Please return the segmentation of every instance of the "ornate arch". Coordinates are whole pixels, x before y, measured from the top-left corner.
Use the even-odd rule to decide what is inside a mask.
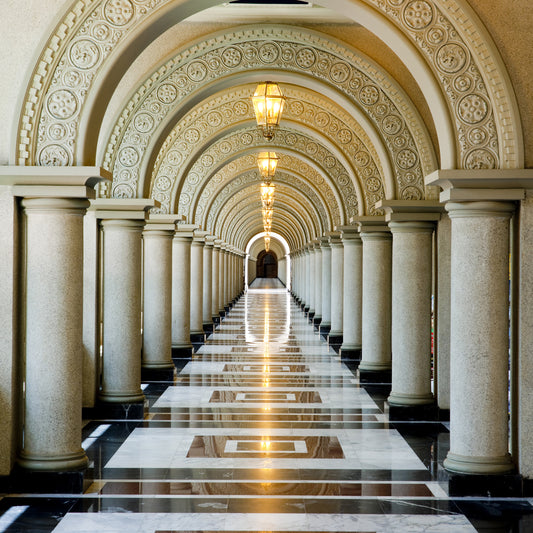
[[[458,154],[455,166],[464,168],[523,167],[523,151],[520,122],[515,99],[504,67],[490,38],[469,7],[461,0],[343,0],[334,5],[352,19],[358,14],[362,23],[372,28],[370,22],[378,19],[378,35],[389,45],[400,44],[397,52],[412,71],[422,64],[412,51],[423,57],[433,74],[433,83],[438,84],[453,118]],[[135,51],[146,45],[158,33],[146,31],[149,25],[159,25],[159,33],[194,11],[194,1],[187,0],[77,0],[58,25],[43,50],[30,77],[19,121],[16,161],[20,164],[50,164],[63,165],[89,163],[76,156],[78,139],[94,129],[94,118],[84,118],[99,107],[85,104],[97,102],[102,86],[111,86],[127,65],[121,54],[129,45]],[[408,59],[415,57],[416,66],[410,67]],[[342,69],[336,69],[335,77],[342,76]],[[424,70],[424,78],[431,81],[431,76]],[[79,122],[85,124],[85,130],[79,131]],[[323,5],[329,5],[331,0],[321,0]],[[116,76],[107,76],[113,69]]]

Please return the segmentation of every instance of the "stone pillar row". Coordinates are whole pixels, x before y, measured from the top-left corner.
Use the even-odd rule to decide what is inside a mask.
[[[91,199],[94,189],[79,184],[73,187],[61,185],[57,187],[36,185],[13,188],[14,196],[23,197],[20,203],[25,235],[24,294],[24,403],[23,409],[24,441],[17,460],[22,473],[81,472],[87,465],[87,457],[81,445],[82,407],[90,408],[107,417],[143,420],[145,399],[141,386],[142,377],[150,380],[171,379],[176,368],[173,358],[190,356],[194,344],[213,328],[213,318],[220,319],[219,309],[230,307],[243,291],[242,253],[192,225],[180,223],[180,215],[146,214],[156,203],[146,199]],[[82,175],[87,169],[82,167],[69,171],[76,175],[70,180],[93,184],[106,179],[106,173],[98,169],[97,179]],[[83,307],[84,282],[91,284],[94,301]],[[100,229],[95,232],[87,231],[88,239],[84,241],[84,232],[92,225]]]

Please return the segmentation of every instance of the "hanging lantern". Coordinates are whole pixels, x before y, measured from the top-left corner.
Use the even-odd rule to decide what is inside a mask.
[[[262,206],[265,209],[272,209],[273,207],[275,187],[273,184],[262,183],[260,187],[260,192],[261,196]]]
[[[268,183],[274,176],[279,158],[277,157],[275,152],[261,152],[257,158],[257,162],[262,178]]]
[[[269,141],[273,139],[274,135],[274,128],[279,125],[284,105],[285,99],[278,84],[271,82],[263,82],[258,85],[252,99],[254,110],[256,117],[257,125],[261,127],[264,135]]]
[[[269,235],[265,235],[264,239],[265,245],[265,251],[269,252],[270,241],[270,237]]]
[[[263,223],[266,224],[272,224],[273,213],[273,209],[263,209],[262,211],[263,219]]]

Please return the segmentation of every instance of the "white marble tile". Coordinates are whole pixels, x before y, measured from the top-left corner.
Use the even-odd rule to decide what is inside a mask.
[[[338,514],[272,513],[251,513],[247,514],[225,513],[106,513],[68,513],[53,531],[55,533],[124,533],[153,533],[157,530],[183,530],[244,531],[262,531],[266,530],[285,531],[337,531],[341,532],[370,531],[381,533],[476,533],[475,529],[463,515],[406,515]]]

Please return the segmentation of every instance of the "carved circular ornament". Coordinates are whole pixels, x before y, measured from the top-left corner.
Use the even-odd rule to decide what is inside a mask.
[[[112,197],[117,198],[126,199],[134,197],[134,190],[130,185],[123,183],[117,185],[113,188]]]
[[[128,167],[132,167],[138,162],[139,158],[138,152],[132,147],[125,147],[120,151],[119,156],[119,160],[121,164]]]
[[[134,14],[134,6],[130,0],[108,0],[104,7],[104,16],[110,23],[116,26],[124,26],[131,20]]]
[[[154,120],[152,116],[147,113],[139,113],[135,118],[134,125],[138,132],[144,133],[148,132],[153,128],[154,124]]]
[[[73,116],[77,110],[77,101],[75,96],[70,90],[61,89],[50,94],[48,101],[48,110],[51,115],[57,119],[67,119]]]
[[[175,86],[169,83],[165,83],[160,86],[157,90],[157,96],[159,100],[163,103],[168,104],[172,103],[177,97],[177,90]]]
[[[261,61],[268,64],[273,63],[278,59],[280,53],[279,48],[276,44],[271,42],[267,42],[259,47],[258,54]]]
[[[465,163],[465,168],[470,170],[491,169],[496,168],[497,161],[495,156],[488,150],[482,149],[475,149],[470,152],[466,158]]]
[[[330,78],[336,83],[341,83],[345,82],[348,78],[350,74],[350,68],[344,63],[339,62],[334,64],[331,68],[330,73]]]
[[[450,74],[459,72],[466,64],[468,57],[466,50],[460,45],[456,43],[447,43],[439,49],[436,55],[437,66],[444,72]]]
[[[71,46],[69,55],[71,61],[74,66],[80,69],[85,70],[92,68],[98,63],[100,56],[100,52],[98,46],[90,40],[85,39],[77,41]]]
[[[458,114],[463,121],[468,124],[476,124],[482,122],[488,114],[489,106],[487,102],[481,95],[475,94],[468,94],[458,103]]]
[[[49,145],[42,149],[39,155],[39,164],[42,166],[66,166],[69,164],[70,160],[68,152],[60,145]]]
[[[229,68],[235,68],[241,63],[242,59],[242,55],[241,51],[237,48],[232,46],[227,48],[222,52],[221,57],[223,64]]]
[[[408,3],[405,8],[404,13],[404,18],[406,25],[415,30],[420,30],[426,28],[433,21],[433,10],[430,4],[423,0],[416,0]]]
[[[305,69],[309,69],[315,64],[316,60],[316,55],[313,49],[307,48],[301,48],[296,54],[295,60],[298,66]]]
[[[405,170],[414,167],[417,161],[417,157],[416,153],[409,149],[404,149],[399,152],[396,159],[397,163],[399,167]]]
[[[379,90],[373,85],[368,85],[361,88],[359,95],[362,103],[368,106],[374,105],[379,99]]]

